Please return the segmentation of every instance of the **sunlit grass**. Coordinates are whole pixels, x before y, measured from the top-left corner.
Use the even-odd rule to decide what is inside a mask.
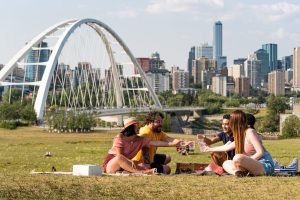
[[[19,128],[13,131],[0,129],[0,199],[143,199],[249,199],[300,199],[300,179],[296,177],[255,177],[247,178],[204,176],[179,175],[175,176],[129,177],[112,177],[108,176],[94,177],[76,177],[69,175],[30,175],[30,171],[51,171],[52,165],[59,171],[72,171],[72,166],[76,164],[96,164],[101,165],[106,154],[112,144],[112,140],[117,132],[100,131],[88,134],[68,134],[48,133],[45,129],[35,128]],[[279,162],[286,165],[295,157],[300,158],[300,139],[290,139],[288,140],[276,140],[264,141],[264,145]],[[172,158],[171,169],[175,171],[176,162],[191,162],[206,163],[210,162],[209,154],[199,152],[197,147],[195,153],[187,156],[181,156],[173,148],[159,148],[160,152],[171,154]],[[196,136],[173,134],[171,136],[193,141]],[[45,152],[51,152],[52,157],[44,157]]]

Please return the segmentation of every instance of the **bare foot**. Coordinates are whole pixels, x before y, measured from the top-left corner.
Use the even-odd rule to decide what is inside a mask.
[[[150,175],[153,175],[157,173],[157,169],[155,168],[152,169],[144,170],[142,173]]]

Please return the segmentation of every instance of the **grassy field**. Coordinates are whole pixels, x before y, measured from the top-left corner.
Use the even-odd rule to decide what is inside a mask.
[[[30,171],[51,171],[52,165],[59,171],[71,172],[74,164],[101,164],[108,150],[112,144],[112,139],[117,132],[100,131],[90,134],[63,134],[51,133],[39,128],[19,128],[13,131],[0,129],[0,199],[262,199],[300,199],[300,177],[254,177],[238,178],[231,176],[220,177],[216,176],[199,176],[183,175],[136,177],[114,177],[110,176],[90,177],[77,177],[70,175],[31,175]],[[265,146],[280,163],[286,165],[295,157],[300,158],[300,139],[290,139],[288,140],[280,140],[264,141]],[[172,148],[159,148],[159,152],[170,153],[173,159],[170,165],[174,173],[176,162],[194,162],[207,163],[211,160],[208,154],[200,153],[197,146],[195,153],[187,156],[181,156]],[[196,136],[172,134],[172,136],[188,140]],[[45,152],[51,152],[52,157],[44,157]]]

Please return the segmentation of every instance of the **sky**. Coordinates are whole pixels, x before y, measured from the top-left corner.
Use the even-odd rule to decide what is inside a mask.
[[[300,0],[294,0],[283,1],[279,0],[42,0],[0,0],[0,63],[5,64],[31,39],[49,27],[61,21],[71,19],[94,18],[108,25],[119,35],[129,48],[135,57],[149,57],[151,53],[157,51],[165,62],[168,69],[172,64],[186,70],[189,50],[193,46],[198,46],[204,43],[212,45],[213,35],[213,25],[215,21],[221,21],[223,25],[223,55],[227,56],[227,64],[232,64],[234,58],[246,57],[251,53],[261,48],[262,43],[278,43],[278,58],[287,55],[291,55],[294,47],[300,46]]]

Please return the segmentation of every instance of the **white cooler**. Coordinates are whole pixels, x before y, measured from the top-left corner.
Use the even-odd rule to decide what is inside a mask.
[[[101,176],[102,174],[102,170],[101,166],[97,165],[85,164],[83,165],[73,165],[73,175],[76,176]]]

